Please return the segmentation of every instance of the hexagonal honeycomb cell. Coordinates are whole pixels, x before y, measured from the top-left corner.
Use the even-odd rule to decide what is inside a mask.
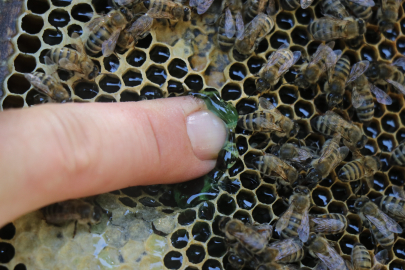
[[[271,150],[271,146],[281,141],[273,135],[256,133],[236,128],[236,146],[240,156],[236,162],[221,178],[214,198],[183,210],[175,199],[176,185],[166,186],[131,187],[96,196],[95,201],[108,212],[100,224],[94,226],[90,234],[85,227],[79,226],[77,235],[72,239],[73,224],[57,227],[46,224],[38,211],[24,216],[0,229],[0,269],[157,269],[214,270],[229,269],[226,245],[223,234],[218,228],[218,221],[223,216],[229,216],[249,223],[274,224],[287,208],[285,201],[292,192],[277,189],[274,181],[259,174],[250,163],[253,158]],[[157,20],[151,33],[133,47],[107,57],[96,55],[91,58],[103,73],[94,82],[82,80],[66,72],[58,71],[64,87],[68,90],[74,102],[135,102],[145,99],[166,98],[213,87],[218,91],[222,99],[232,104],[241,116],[258,110],[258,96],[264,96],[286,116],[297,121],[301,129],[296,137],[308,146],[321,148],[325,141],[325,136],[312,131],[310,120],[328,110],[322,85],[307,89],[301,89],[292,84],[300,66],[315,52],[320,43],[311,39],[306,27],[315,19],[322,16],[319,0],[306,9],[298,8],[292,11],[279,9],[274,17],[275,27],[262,41],[252,55],[241,61],[236,60],[235,52],[222,52],[216,45],[217,26],[213,23],[220,14],[220,1],[214,1],[213,7],[201,17],[194,13],[191,22],[178,22],[170,28],[165,20]],[[336,243],[337,250],[347,259],[355,242],[362,242],[373,255],[375,246],[370,231],[364,227],[358,215],[353,212],[354,188],[361,184],[361,193],[373,200],[392,191],[391,185],[405,185],[405,168],[389,165],[390,152],[405,138],[405,113],[403,95],[392,89],[384,87],[393,100],[392,105],[383,105],[375,102],[373,119],[368,123],[360,123],[351,104],[351,92],[346,90],[342,107],[362,129],[369,139],[360,153],[364,155],[379,155],[383,164],[382,170],[373,176],[374,186],[369,188],[365,183],[344,183],[338,179],[336,173],[339,167],[313,189],[311,214],[336,213],[346,215],[349,224],[343,233],[326,237]],[[113,10],[107,0],[23,0],[21,12],[18,16],[16,34],[11,40],[14,50],[8,60],[9,74],[3,79],[1,104],[2,110],[32,106],[44,102],[44,97],[39,96],[22,74],[45,69],[44,56],[52,47],[70,45],[73,34],[83,35],[87,23],[93,18]],[[393,29],[381,34],[374,18],[367,25],[367,30],[360,43],[338,40],[334,49],[341,49],[352,63],[362,60],[391,62],[405,53],[405,19],[402,4],[399,11],[400,16]],[[293,51],[300,50],[304,59],[299,60],[296,67],[289,70],[272,90],[259,95],[255,85],[256,76],[269,55],[285,42],[290,44]],[[390,251],[390,260],[385,269],[405,269],[405,238],[401,233]],[[316,264],[308,254],[300,263],[301,269],[312,269]],[[198,188],[202,181],[195,180],[190,184]]]

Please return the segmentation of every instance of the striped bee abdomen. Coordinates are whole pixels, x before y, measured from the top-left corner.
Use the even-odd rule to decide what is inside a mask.
[[[54,48],[50,50],[49,54],[48,54],[50,58],[54,63],[58,64],[61,59],[65,58],[69,60],[70,62],[75,64],[79,62],[79,58],[80,58],[77,52],[71,49],[67,48]]]
[[[405,200],[403,200],[394,196],[384,195],[386,196],[383,196],[379,206],[382,211],[386,213],[393,218],[398,221],[405,221],[405,219],[402,213],[405,211]]]
[[[288,224],[286,228],[280,232],[281,237],[284,239],[286,239],[292,237],[298,236],[298,229],[301,224],[302,219],[302,215],[300,213],[294,212],[293,212],[291,216]]]
[[[369,91],[362,93],[365,95],[364,100],[361,106],[355,109],[358,117],[361,122],[367,122],[371,121],[374,116],[374,105],[373,96],[372,96],[370,91]]]
[[[226,36],[224,27],[225,21],[224,16],[223,16],[220,21],[219,23],[217,41],[218,41],[218,45],[222,51],[229,51],[233,46],[235,42],[235,36],[230,38],[229,38]]]
[[[386,231],[388,235],[389,236],[385,236],[374,224],[371,224],[370,229],[372,232],[375,238],[378,242],[383,248],[389,248],[393,245],[395,240],[395,234],[387,230]]]
[[[370,255],[365,247],[361,244],[356,243],[358,244],[355,244],[352,250],[351,256],[353,265],[356,270],[370,270],[372,266],[372,263]]]
[[[349,76],[350,70],[350,60],[345,56],[344,56],[340,58],[336,64],[335,67],[333,74],[333,79],[338,78],[344,81],[346,81],[347,77]]]
[[[300,6],[300,1],[298,0],[284,0],[280,1],[280,3],[283,9],[291,11],[292,10],[294,10]]]
[[[403,143],[402,143],[398,145],[392,152],[390,160],[390,163],[400,165],[404,165],[405,163],[405,144]]]
[[[365,169],[363,165],[360,161],[355,160],[345,164],[340,170],[338,174],[338,178],[343,181],[347,182],[354,181],[358,180],[364,177],[365,173]]]

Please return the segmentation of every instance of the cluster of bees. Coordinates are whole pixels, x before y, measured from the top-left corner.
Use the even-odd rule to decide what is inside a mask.
[[[383,167],[377,156],[363,156],[358,152],[368,141],[361,129],[337,109],[342,103],[345,90],[350,88],[352,95],[352,104],[361,122],[369,122],[374,114],[373,93],[379,103],[388,105],[392,103],[391,97],[375,85],[390,85],[405,95],[405,78],[400,69],[405,67],[405,58],[400,58],[391,63],[361,61],[351,66],[350,60],[339,50],[333,50],[334,40],[343,38],[355,44],[366,31],[366,25],[372,15],[372,7],[376,4],[371,0],[323,0],[321,5],[325,16],[310,23],[308,29],[314,40],[325,41],[301,68],[294,82],[296,86],[306,89],[325,79],[323,87],[328,105],[332,109],[310,121],[313,129],[329,138],[320,149],[288,143],[274,146],[269,153],[252,159],[252,165],[265,176],[276,179],[279,185],[293,189],[288,208],[275,225],[275,230],[283,240],[271,242],[273,228],[269,225],[249,225],[235,219],[223,218],[219,224],[220,229],[224,232],[229,250],[228,262],[236,270],[246,267],[258,270],[278,270],[299,269],[294,263],[302,260],[307,251],[320,261],[315,269],[352,269],[356,270],[379,269],[389,260],[387,249],[393,245],[396,233],[402,233],[402,228],[396,223],[405,221],[405,191],[399,187],[393,187],[393,194],[383,196],[372,202],[363,195],[355,201],[355,209],[366,227],[371,231],[375,242],[384,249],[371,258],[366,248],[360,243],[354,245],[350,262],[343,259],[322,235],[343,232],[347,226],[346,215],[338,214],[309,215],[311,189],[328,176],[351,152],[354,160],[346,163],[338,172],[338,178],[345,183],[365,179],[372,187],[374,174]],[[24,75],[34,88],[48,97],[48,102],[69,102],[71,98],[57,76],[56,69],[69,70],[85,80],[93,80],[101,73],[89,56],[101,54],[106,57],[118,51],[130,48],[150,32],[156,19],[167,19],[172,28],[171,22],[190,21],[192,16],[207,13],[214,0],[190,0],[188,6],[185,2],[166,0],[111,0],[111,4],[115,9],[90,21],[82,37],[72,36],[75,42],[69,47],[51,49],[44,60],[49,69],[47,73],[35,72]],[[247,57],[253,53],[263,39],[270,33],[274,26],[273,17],[277,12],[275,0],[248,0],[246,4],[239,0],[223,0],[222,11],[216,21],[218,32],[215,45],[222,51],[232,51]],[[292,138],[300,131],[298,124],[278,111],[266,98],[260,97],[259,102],[262,110],[239,117],[239,128],[255,132],[270,132],[281,138]],[[272,89],[286,72],[301,58],[301,51],[291,51],[288,44],[284,44],[269,56],[268,60],[256,76],[256,90],[260,94]],[[72,200],[52,205],[42,209],[47,223],[58,225],[70,220],[91,225],[100,222],[102,209],[84,201]],[[384,31],[392,29],[397,19],[401,0],[382,0],[377,13],[379,30]],[[300,6],[305,9],[311,5],[312,0],[280,0],[280,6],[286,10],[293,10]],[[405,143],[401,142],[392,152],[391,163],[405,166]],[[146,12],[138,13],[134,12],[140,4]],[[359,192],[360,184],[355,193]]]

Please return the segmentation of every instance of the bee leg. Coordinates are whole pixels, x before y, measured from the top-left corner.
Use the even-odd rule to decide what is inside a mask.
[[[91,233],[92,226],[91,223],[88,223],[89,229],[89,233]]]
[[[76,219],[74,226],[74,228],[73,237],[71,238],[75,238],[77,227],[77,225],[78,221]]]
[[[357,195],[356,196],[360,197],[358,193],[361,188],[362,184],[361,180],[359,180],[355,181],[359,184],[358,187],[355,188],[353,192],[355,192],[353,193]]]

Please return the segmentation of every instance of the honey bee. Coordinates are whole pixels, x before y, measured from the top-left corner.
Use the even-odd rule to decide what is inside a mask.
[[[290,197],[289,202],[290,205],[286,212],[285,211],[276,224],[276,231],[280,234],[283,239],[298,236],[301,241],[305,243],[308,239],[309,233],[309,218],[308,213],[311,201],[310,200],[310,191],[308,187],[302,186],[297,186],[293,189],[293,193]]]
[[[292,11],[293,10],[294,10],[300,6],[301,6],[302,9],[306,9],[307,8],[312,4],[313,0],[286,0],[284,1],[280,1],[281,6],[282,4],[283,9]]]
[[[329,269],[349,270],[350,269],[348,265],[345,261],[336,251],[333,247],[331,247],[327,240],[319,235],[317,235],[314,233],[310,233],[308,242],[304,244],[308,247],[309,253],[312,256],[320,259],[325,266]]]
[[[295,79],[294,84],[301,88],[307,89],[312,85],[316,84],[322,75],[325,71],[333,69],[337,61],[340,58],[341,50],[331,51],[334,46],[335,42],[332,41],[326,44],[320,44],[315,53],[312,57],[311,62],[302,66],[300,73]]]
[[[263,174],[267,176],[271,177],[273,172],[278,175],[277,179],[280,180],[281,184],[286,186],[289,185],[293,185],[299,178],[299,173],[294,167],[283,161],[277,157],[271,154],[267,154],[263,156],[252,158],[252,165]]]
[[[225,235],[226,239],[229,243],[233,243],[237,242],[242,244],[247,249],[254,253],[258,253],[264,249],[267,245],[272,235],[272,225],[260,225],[254,226],[245,224],[241,221],[237,219],[232,219],[228,217],[223,217],[219,222],[219,228]]]
[[[399,222],[401,222],[405,221],[405,194],[404,190],[400,187],[396,186],[392,186],[392,188],[393,194],[387,195],[382,196],[382,197],[377,199],[376,202],[380,209],[388,215]]]
[[[341,214],[331,213],[329,214],[324,214],[310,215],[309,218],[310,231],[313,232],[325,234],[336,234],[344,232],[347,226],[347,221],[345,216]]]
[[[354,270],[370,270],[372,266],[371,256],[365,246],[359,243],[357,243],[353,245],[353,246],[351,254],[351,259]]]
[[[49,75],[41,72],[36,72],[24,74],[24,76],[39,93],[44,94],[48,97],[48,102],[64,103],[71,101],[68,91],[62,86],[60,79],[55,70],[55,71],[51,73],[53,75]]]
[[[366,227],[369,228],[374,238],[383,248],[387,248],[391,247],[394,243],[395,239],[394,233],[402,233],[402,228],[391,218],[379,209],[377,205],[370,201],[369,197],[363,196],[356,200],[354,206],[363,222]]]
[[[339,104],[343,101],[343,96],[345,91],[345,87],[350,83],[356,79],[366,71],[369,65],[369,61],[361,61],[353,65],[350,71],[350,62],[347,56],[343,56],[338,60],[336,64],[333,72],[324,86],[325,91],[328,104],[331,107],[337,106]]]
[[[160,19],[166,19],[176,21],[182,21],[186,22],[191,20],[191,11],[189,7],[185,6],[180,3],[169,0],[144,0],[144,5],[148,10],[147,15],[153,18]]]
[[[330,16],[317,19],[308,25],[308,30],[311,34],[313,36],[314,40],[327,41],[344,38],[345,39],[351,39],[364,34],[366,31],[366,22],[362,19],[354,19],[350,17],[343,20]]]
[[[339,147],[340,138],[341,138],[340,134],[336,133],[333,138],[326,141],[323,146],[320,154],[320,158],[316,159],[311,162],[312,167],[305,178],[304,182],[309,184],[314,185],[319,182],[323,179],[327,177],[330,173],[333,170],[345,159],[349,152],[349,148],[345,146]]]
[[[132,25],[121,32],[117,41],[116,46],[121,51],[131,47],[130,46],[131,44],[136,45],[140,39],[144,38],[148,34],[152,27],[153,23],[153,18],[145,14],[132,23]]]
[[[398,16],[398,12],[402,2],[401,0],[382,0],[381,2],[381,6],[378,10],[377,15],[378,20],[378,24],[380,31],[385,31],[393,29],[396,22],[397,22]]]
[[[284,240],[280,240],[272,243],[269,246],[270,248],[278,250],[278,254],[275,259],[276,262],[282,264],[297,262],[301,261],[304,257],[305,256],[305,252],[303,248],[303,244],[299,238],[295,237],[293,238],[289,238]]]
[[[121,32],[134,17],[131,11],[125,7],[122,7],[118,10],[113,10],[104,16],[93,19],[87,26],[89,33],[85,45],[88,54],[92,56],[102,52],[103,56],[108,57],[114,52],[118,38],[119,39]]]
[[[220,17],[219,21],[219,25],[217,38],[220,49],[224,51],[227,51],[234,45],[236,38],[242,38],[244,31],[244,24],[243,19],[241,14],[242,6],[242,0],[229,0],[227,1],[223,1],[223,10],[225,10],[224,15]]]
[[[311,149],[308,147],[304,146],[300,147],[295,145],[291,143],[286,143],[281,146],[281,147],[279,151],[279,155],[280,159],[296,164],[300,164],[305,163],[309,161],[317,156],[315,152]]]
[[[399,165],[401,166],[405,165],[405,141],[403,141],[391,152],[390,163],[390,164],[395,165]]]
[[[386,262],[389,261],[388,251],[385,249],[377,253],[374,257],[374,264],[371,270],[379,270],[383,269],[384,265],[386,265]],[[356,268],[355,270],[357,270]]]
[[[299,130],[299,124],[285,116],[273,106],[273,104],[266,99],[262,97],[258,100],[260,105],[264,109],[263,111],[251,113],[243,116],[238,120],[238,126],[246,130],[257,132],[275,132],[276,136],[281,137],[292,137],[296,135]]]
[[[375,4],[374,1],[370,0],[361,0],[357,1],[347,0],[342,0],[342,3],[349,9],[350,9],[357,18],[362,19],[367,23],[370,19],[372,15],[372,8]]]
[[[342,20],[350,17],[350,15],[340,0],[326,0],[321,3],[322,10],[323,9],[324,14],[328,14],[334,17]]]
[[[42,212],[47,223],[54,225],[62,225],[67,222],[75,221],[75,225],[74,230],[73,237],[75,237],[77,227],[77,223],[89,225],[89,231],[91,231],[91,226],[97,224],[101,221],[102,214],[102,210],[100,207],[78,199],[73,199],[75,200],[70,200],[53,204],[45,207],[41,209]]]
[[[373,178],[374,174],[382,168],[382,164],[379,158],[374,156],[364,156],[352,161],[347,163],[340,169],[338,173],[338,177],[341,181],[346,182],[350,182],[359,180],[365,178],[371,188],[373,185]]]
[[[246,26],[243,35],[241,39],[236,39],[235,48],[240,54],[245,55],[249,55],[254,52],[258,45],[263,39],[266,35],[270,33],[274,26],[274,22],[272,18],[264,13],[260,13],[250,22]]]
[[[99,73],[99,69],[88,56],[80,39],[76,33],[72,36],[79,42],[76,44],[71,44],[76,50],[64,47],[65,48],[53,48],[49,51],[45,57],[50,59],[46,59],[46,62],[51,63],[55,63],[61,68],[66,70],[71,71],[77,72],[80,76],[85,78],[89,80],[93,80]]]
[[[372,83],[377,83],[383,85],[390,84],[392,85],[403,94],[405,95],[405,79],[403,74],[397,67],[405,67],[405,57],[400,57],[391,64],[389,64],[382,62],[373,62],[368,69],[365,74]]]
[[[311,119],[311,126],[317,131],[325,135],[330,136],[335,133],[340,133],[346,146],[347,146],[354,151],[354,147],[361,150],[367,142],[367,138],[362,132],[360,128],[354,124],[345,120],[339,115],[332,111],[327,111],[324,115],[315,117]]]
[[[191,7],[196,8],[197,12],[199,15],[203,14],[209,9],[212,4],[214,0],[190,0],[189,4],[190,6]]]
[[[352,93],[352,104],[356,111],[358,117],[361,122],[367,122],[371,121],[374,116],[374,104],[373,97],[371,93],[375,94],[376,98],[379,103],[389,105],[393,103],[391,97],[382,90],[376,86],[368,82],[365,75],[361,75],[351,83]]]
[[[270,89],[277,84],[281,76],[283,76],[289,69],[292,66],[298,61],[301,56],[301,52],[299,51],[292,52],[292,51],[288,49],[289,45],[285,43],[280,46],[278,50],[274,52],[269,56],[267,64],[260,70],[258,74],[259,78],[255,80],[257,92],[263,92]]]

